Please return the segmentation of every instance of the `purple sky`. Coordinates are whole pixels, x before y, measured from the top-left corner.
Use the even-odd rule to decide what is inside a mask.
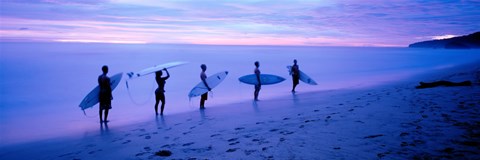
[[[187,0],[171,1],[149,0],[8,0],[2,0],[0,7],[1,11],[0,22],[0,41],[5,42],[13,41],[18,42],[43,41],[70,42],[142,43],[218,44],[251,45],[303,45],[326,46],[404,46],[417,41],[429,40],[439,36],[458,35],[469,34],[480,30],[480,1],[456,0],[441,1],[419,0],[392,0],[388,1],[380,0],[354,0],[350,1],[334,0],[307,0],[303,1],[283,0],[271,0],[267,1],[251,0]]]

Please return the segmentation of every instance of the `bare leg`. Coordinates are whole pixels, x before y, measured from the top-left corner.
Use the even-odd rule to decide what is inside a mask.
[[[160,111],[160,115],[163,115],[163,110],[165,107],[165,99],[163,99],[162,102],[162,110]]]
[[[156,115],[158,115],[158,109],[159,99],[157,98],[156,100],[155,107],[154,107]]]
[[[99,109],[99,112],[100,122],[103,122],[102,117],[102,109]]]
[[[105,109],[105,113],[104,111],[105,115],[105,117],[104,121],[105,123],[108,122],[107,119],[109,111],[109,109]]]
[[[160,115],[164,115],[163,114],[165,103],[165,97],[164,96],[160,99],[162,103],[161,107],[161,111]],[[158,107],[158,101],[157,103],[157,109]]]
[[[206,99],[201,98],[200,104],[200,108],[203,109],[204,108],[205,100]]]

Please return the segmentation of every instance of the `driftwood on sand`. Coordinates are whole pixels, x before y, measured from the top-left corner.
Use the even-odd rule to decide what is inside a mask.
[[[456,86],[471,86],[472,84],[472,82],[471,81],[455,82],[446,81],[442,80],[443,81],[437,81],[428,83],[426,82],[420,82],[420,84],[421,85],[414,87],[418,89],[429,88],[441,86],[453,87]]]

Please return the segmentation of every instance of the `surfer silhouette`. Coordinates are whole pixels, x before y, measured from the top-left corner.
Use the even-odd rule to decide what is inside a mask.
[[[166,68],[162,69],[166,72],[167,76],[165,77],[161,77],[163,73],[162,70],[155,72],[156,76],[155,77],[156,82],[158,86],[158,87],[155,91],[156,100],[155,107],[155,112],[157,116],[158,114],[158,109],[159,101],[163,102],[162,103],[161,106],[161,110],[160,115],[164,115],[163,114],[165,103],[165,93],[164,95],[165,90],[164,89],[166,81],[170,76],[168,71]]]
[[[256,67],[254,71],[255,74],[258,82],[258,84],[255,84],[254,99],[256,101],[258,101],[258,95],[260,91],[261,87],[260,74],[261,73],[259,69],[259,63],[257,60],[254,64]]]
[[[108,70],[108,66],[104,65],[102,68],[102,70],[103,74],[98,77],[98,81],[100,90],[99,95],[99,112],[100,122],[105,122],[105,123],[109,122],[107,121],[109,110],[109,109],[113,108],[111,106],[111,100],[113,99],[112,95],[112,91],[110,82],[110,78],[107,76]],[[102,113],[103,109],[105,115],[103,121],[102,118]]]
[[[200,77],[205,86],[207,87],[208,91],[211,91],[211,89],[208,85],[206,81],[207,76],[206,75],[205,70],[206,72],[207,66],[204,64],[203,64],[199,67],[201,67],[202,71],[200,75]],[[204,105],[206,100],[208,99],[208,92],[205,93],[201,95],[200,105],[200,109],[204,109],[205,107]]]
[[[292,75],[293,86],[291,92],[293,92],[294,94],[296,86],[299,84],[300,75],[299,66],[297,65],[297,61],[298,60],[294,59],[294,64],[291,69],[290,72],[291,77]]]

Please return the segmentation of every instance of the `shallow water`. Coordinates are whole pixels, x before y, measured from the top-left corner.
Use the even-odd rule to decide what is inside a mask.
[[[405,79],[416,74],[432,70],[480,60],[479,50],[453,50],[398,48],[342,47],[234,46],[184,45],[157,45],[153,44],[141,45],[107,44],[43,43],[1,43],[0,74],[0,95],[1,145],[32,141],[68,135],[86,134],[98,127],[98,106],[86,110],[86,115],[81,111],[78,105],[85,95],[97,85],[97,78],[101,73],[101,65],[108,65],[110,69],[109,75],[122,72],[138,71],[148,67],[173,61],[189,61],[189,64],[170,69],[171,78],[167,80],[165,115],[197,110],[199,103],[199,97],[189,100],[187,95],[193,86],[200,82],[200,64],[206,64],[208,68],[206,74],[210,75],[222,71],[230,71],[224,82],[214,89],[206,103],[206,107],[215,107],[226,104],[253,99],[253,86],[239,83],[238,77],[253,73],[255,61],[259,61],[261,73],[278,75],[288,79],[280,84],[263,86],[260,95],[260,99],[269,99],[290,94],[291,82],[286,67],[292,64],[293,59],[297,59],[301,70],[316,80],[319,85],[313,86],[302,83],[297,87],[298,93],[342,88],[363,87]],[[150,75],[129,81],[129,89],[125,86],[126,74],[114,93],[113,108],[110,113],[110,128],[142,121],[154,118],[154,97],[153,93],[155,88],[154,76]]]

